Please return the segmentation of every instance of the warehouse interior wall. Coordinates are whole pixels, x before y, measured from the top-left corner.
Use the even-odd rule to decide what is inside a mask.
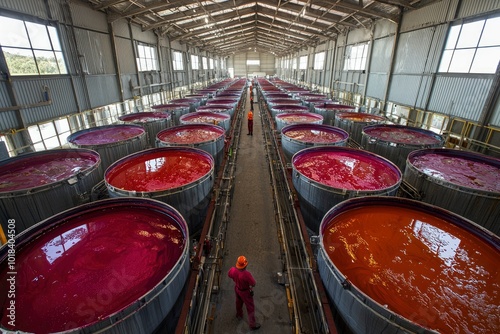
[[[297,53],[278,57],[274,54],[247,50],[227,56],[213,54],[152,31],[143,31],[141,27],[94,10],[84,2],[59,0],[35,1],[0,0],[0,16],[18,19],[56,27],[68,72],[60,75],[10,75],[4,55],[0,53],[0,131],[11,156],[37,150],[66,146],[65,138],[69,133],[88,127],[115,121],[119,114],[148,109],[150,105],[166,102],[226,77],[276,76],[353,105],[363,110],[383,113],[394,122],[429,128],[439,133],[447,132],[500,148],[500,104],[494,93],[499,73],[480,74],[442,73],[438,70],[449,29],[454,24],[500,15],[500,0],[445,0],[407,13],[403,12],[399,23],[386,20],[374,21],[370,27],[343,31],[334,39],[324,40]],[[346,67],[347,55],[354,50],[367,55],[361,70],[352,59],[353,70]],[[154,58],[155,66],[147,69],[139,68],[145,50]],[[319,69],[315,57],[324,56],[323,66]]]

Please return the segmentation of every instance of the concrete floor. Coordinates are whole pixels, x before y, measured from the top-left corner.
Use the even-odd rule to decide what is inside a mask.
[[[236,317],[234,287],[233,281],[227,277],[228,270],[235,265],[238,256],[245,255],[249,262],[247,269],[251,272],[257,283],[254,289],[254,297],[257,322],[263,326],[255,332],[262,333],[288,333],[292,331],[288,312],[285,288],[277,282],[276,274],[281,271],[280,249],[277,234],[277,228],[275,222],[269,169],[267,164],[258,105],[254,103],[254,127],[253,136],[247,135],[246,113],[250,108],[248,97],[236,162],[235,187],[230,212],[230,221],[227,231],[226,249],[223,262],[221,286],[219,300],[216,309],[213,333],[219,334],[240,333],[250,333],[245,306],[243,320],[238,321]]]

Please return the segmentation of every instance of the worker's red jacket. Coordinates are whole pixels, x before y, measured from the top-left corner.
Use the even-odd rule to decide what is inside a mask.
[[[240,291],[251,290],[252,287],[256,285],[256,282],[251,273],[244,269],[242,270],[237,269],[236,267],[232,267],[228,272],[228,276],[233,279],[236,285],[236,286]]]

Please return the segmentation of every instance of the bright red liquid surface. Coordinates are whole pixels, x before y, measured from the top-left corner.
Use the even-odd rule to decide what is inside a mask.
[[[122,190],[147,192],[168,190],[186,185],[198,180],[202,177],[206,175],[211,171],[213,164],[208,156],[195,152],[179,150],[163,150],[157,151],[153,150],[153,152],[137,156],[113,167],[106,173],[106,181],[114,187]]]
[[[292,139],[303,142],[316,143],[335,143],[347,139],[343,136],[342,136],[335,132],[329,131],[310,129],[299,129],[295,130],[290,130],[282,134]]]
[[[433,134],[415,130],[410,128],[390,127],[379,127],[381,126],[363,130],[368,135],[380,139],[391,142],[405,144],[439,145],[442,141],[436,137],[438,136]]]
[[[86,153],[79,154],[62,152],[55,153],[26,158],[27,159],[17,159],[11,163],[0,167],[0,192],[6,192],[33,188],[53,183],[67,179],[94,166],[98,160],[97,155],[93,155]]]
[[[465,157],[455,157],[432,153],[416,156],[410,161],[413,166],[426,175],[458,185],[470,188],[494,192],[500,192],[500,169],[494,165],[470,160]]]
[[[500,333],[500,273],[499,269],[500,252],[479,238],[448,222],[421,211],[390,206],[380,206],[367,206],[347,211],[338,215],[324,229],[324,247],[330,258],[336,266],[352,284],[382,305],[386,305],[392,311],[427,328],[444,333]]]
[[[146,132],[144,129],[138,126],[131,126],[123,125],[114,127],[98,128],[86,130],[72,139],[71,142],[76,145],[99,145],[113,143],[123,141],[134,138]]]
[[[397,172],[394,167],[389,166],[387,162],[368,156],[349,151],[327,152],[329,151],[319,151],[315,152],[301,154],[294,159],[293,163],[296,170],[305,176],[315,181],[334,188],[350,190],[382,190],[396,185],[400,180],[400,176]]]
[[[185,144],[203,143],[205,142],[212,141],[224,135],[223,129],[219,129],[211,126],[195,128],[189,128],[165,130],[159,133],[157,136],[159,140],[166,143]]]
[[[186,242],[178,224],[169,217],[144,208],[135,208],[99,210],[68,221],[49,231],[16,253],[16,329],[39,334],[57,332],[94,323],[124,308],[144,295],[160,282],[171,270],[179,259]],[[4,260],[0,272],[0,304],[4,312],[1,320],[4,327],[10,328],[5,310],[7,306],[6,286],[7,266]]]

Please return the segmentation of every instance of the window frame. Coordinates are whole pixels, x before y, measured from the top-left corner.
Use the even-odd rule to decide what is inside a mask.
[[[496,37],[494,43],[496,44],[490,44],[482,45],[484,36],[491,38],[491,35],[498,35],[497,31],[500,26],[500,15],[489,16],[450,25],[443,48],[437,72],[442,73],[479,74],[495,74],[500,58],[500,38]],[[494,50],[498,56],[495,62],[495,57],[487,57],[491,59],[484,58],[487,52]],[[495,20],[497,25],[487,28],[487,24]],[[479,32],[473,29],[474,25],[481,26]]]
[[[308,57],[307,55],[305,56],[300,56],[299,59],[298,65],[300,70],[306,70],[307,68],[308,61]]]
[[[194,70],[199,70],[199,56],[197,55],[192,55],[190,56],[191,60],[191,69]]]
[[[172,50],[172,67],[174,71],[180,71],[184,70],[183,52],[179,51]]]
[[[156,46],[141,42],[137,42],[136,45],[137,51],[137,55],[136,60],[138,71],[140,72],[159,71],[158,67],[157,50]]]
[[[344,68],[343,66],[344,71],[365,71],[368,57],[370,42],[362,43],[351,45],[346,46],[344,64]],[[360,49],[362,49],[360,54]]]
[[[326,56],[326,52],[324,51],[316,53],[315,52],[314,58],[314,62],[313,69],[316,70],[323,70],[324,68],[325,60]],[[323,56],[319,59],[318,59],[320,55]]]
[[[67,75],[69,72],[57,25],[46,22],[42,23],[26,18],[16,18],[4,15],[0,15],[0,20],[2,27],[0,30],[0,44],[10,76],[40,76]],[[18,68],[24,68],[26,72],[18,71],[14,63],[21,63],[25,65]],[[12,20],[11,25],[4,21]],[[21,29],[12,31],[17,26]],[[47,69],[56,70],[52,72],[46,70]],[[15,61],[20,56],[21,60]],[[32,64],[27,68],[26,64]],[[27,58],[22,62],[23,57]],[[9,49],[12,53],[8,52]]]

